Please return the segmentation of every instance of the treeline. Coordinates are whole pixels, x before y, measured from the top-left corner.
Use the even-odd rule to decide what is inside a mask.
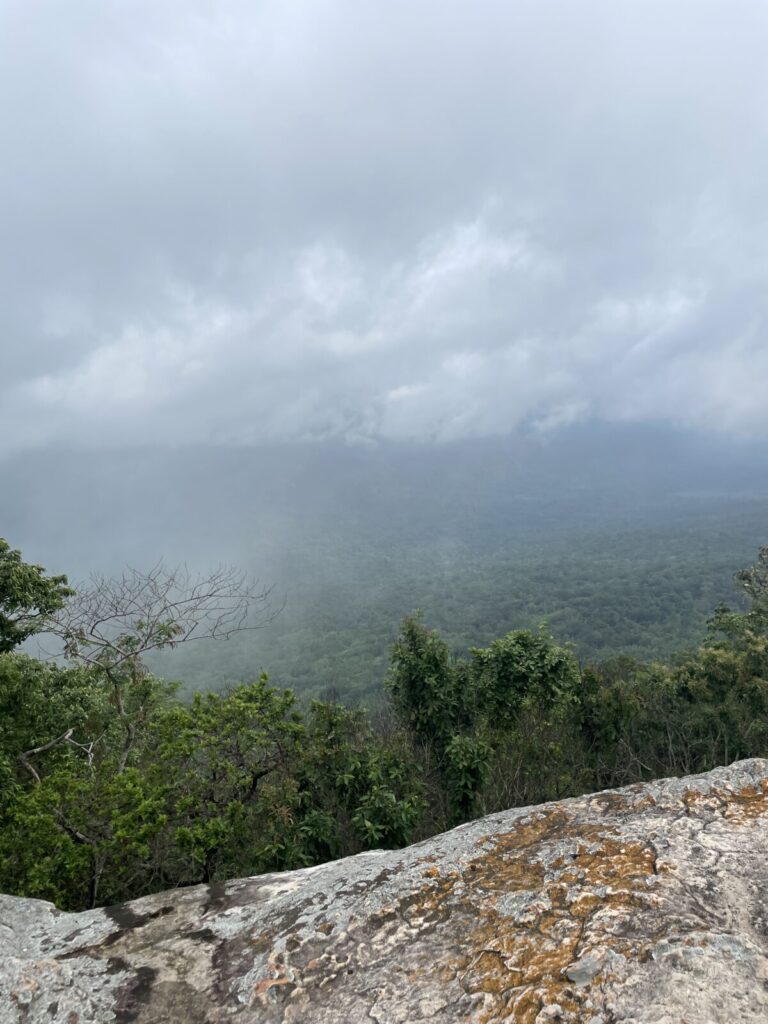
[[[391,651],[387,708],[374,716],[327,701],[302,706],[291,692],[273,687],[266,676],[225,693],[198,694],[186,702],[144,667],[147,653],[203,635],[225,635],[239,623],[250,592],[226,575],[191,584],[157,571],[74,595],[63,577],[50,577],[0,540],[0,891],[52,900],[66,910],[109,904],[167,888],[313,864],[366,849],[402,846],[483,813],[670,774],[687,774],[747,756],[768,755],[768,548],[761,550],[755,565],[737,575],[746,610],[716,609],[703,646],[670,664],[642,663],[625,656],[585,668],[544,629],[516,631],[460,657],[416,616],[407,618]],[[18,652],[18,643],[43,628],[59,639],[68,663],[43,662]]]

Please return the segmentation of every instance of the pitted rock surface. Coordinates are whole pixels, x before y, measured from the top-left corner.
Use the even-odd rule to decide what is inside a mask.
[[[546,1024],[553,1022],[680,1024],[764,1024],[768,1019],[768,761],[749,760],[701,776],[659,782],[493,815],[401,851],[368,853],[314,868],[168,892],[109,909],[67,915],[40,901],[0,897],[0,1022],[6,1024],[85,1024],[89,1021],[150,1024],[403,1024],[456,1022]]]

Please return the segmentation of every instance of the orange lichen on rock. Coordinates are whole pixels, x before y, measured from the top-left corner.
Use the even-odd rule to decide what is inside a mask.
[[[480,1024],[582,1024],[623,1020],[764,1024],[768,1019],[768,916],[764,896],[768,882],[764,853],[768,840],[768,762],[755,759],[689,779],[675,779],[489,816],[409,849],[375,852],[304,870],[182,890],[119,907],[69,917],[42,903],[0,896],[0,988],[11,995],[0,1007],[1,1024],[47,1019],[118,1020],[157,1024],[176,1019],[205,1024],[226,1020],[232,1024],[342,1024],[363,1020],[376,1024],[452,1024],[459,1020]]]
[[[751,785],[729,794],[725,797],[726,805],[724,812],[724,817],[731,821],[744,822],[759,818],[768,813],[768,780],[762,780],[759,787]]]
[[[253,989],[253,996],[260,999],[273,987],[291,984],[291,980],[285,977],[264,978],[256,984]]]
[[[482,998],[484,1022],[511,1020],[532,1024],[545,1005],[558,1005],[564,1015],[577,1013],[587,997],[566,975],[569,965],[605,941],[607,934],[599,919],[601,912],[609,911],[611,921],[649,906],[653,899],[647,880],[657,873],[655,848],[648,842],[622,840],[610,828],[574,822],[561,807],[523,819],[510,831],[491,840],[484,851],[466,865],[461,877],[472,882],[474,918],[468,929],[465,953],[454,965],[465,993]],[[445,878],[442,885],[424,887],[419,897],[428,905],[456,898],[454,879]],[[497,907],[498,897],[528,892],[535,897],[516,912],[504,912]],[[634,946],[631,940],[610,936],[612,950],[626,957],[643,955],[644,948]],[[551,854],[565,843],[569,854]]]

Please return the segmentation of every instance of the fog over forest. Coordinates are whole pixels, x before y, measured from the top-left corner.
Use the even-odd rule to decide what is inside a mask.
[[[767,10],[755,0],[622,3],[556,0],[396,3],[188,1],[0,3],[0,96],[7,145],[0,169],[3,272],[0,285],[0,532],[27,557],[74,579],[163,561],[204,571],[222,562],[236,564],[273,587],[274,622],[221,648],[179,651],[156,664],[191,687],[216,687],[267,669],[277,684],[365,700],[378,691],[399,620],[418,606],[458,650],[543,619],[586,660],[624,651],[652,659],[698,643],[714,605],[731,594],[731,576],[768,537],[768,347],[765,336],[768,254]]]
[[[583,826],[560,801],[768,756],[768,2],[749,0],[0,0],[0,908],[16,905],[8,931],[10,1011],[31,1020],[104,1017],[150,1020],[187,1008],[192,1017],[343,1017],[355,991],[376,1020],[409,1020],[402,952],[429,932],[439,962],[423,964],[437,997],[418,1001],[416,1016],[575,1020],[598,1012],[613,961],[637,965],[659,1014],[662,972],[677,984],[694,917],[674,913],[682,883],[710,903],[708,961],[734,973],[734,913],[753,948],[732,988],[743,1006],[765,964],[752,881],[717,857],[717,831],[750,828],[765,810],[759,764],[659,792],[679,794],[663,822],[654,799],[587,800]],[[536,808],[491,842],[498,818],[466,857],[450,838],[446,872],[417,850],[419,895],[398,894],[398,869],[347,868],[355,854],[409,846],[507,808]],[[291,924],[263,930],[250,911],[275,884],[254,877],[334,861],[344,888],[305,900],[308,874],[290,878]],[[370,986],[370,949],[389,947],[393,991]],[[45,909],[105,911],[39,932]],[[192,887],[207,886],[200,922],[165,911],[189,903]],[[648,899],[664,908],[665,927],[643,931]],[[361,928],[354,897],[386,907]],[[554,863],[586,889],[550,885]],[[455,1005],[442,1000],[446,977],[462,989]],[[726,1004],[716,984],[710,994],[713,1022]],[[241,910],[245,933],[216,923]],[[477,947],[462,937],[484,915]]]
[[[764,446],[659,427],[608,428],[592,426],[534,439],[470,440],[439,445],[408,443],[352,446],[337,442],[233,448],[199,447],[88,453],[63,450],[7,459],[1,517],[8,532],[29,556],[78,581],[94,570],[115,575],[127,564],[146,570],[160,560],[204,572],[221,563],[237,565],[273,588],[268,607],[279,614],[266,626],[220,645],[194,647],[164,655],[152,664],[192,686],[217,687],[269,670],[273,682],[313,694],[335,692],[349,700],[372,699],[383,680],[390,646],[402,616],[420,607],[430,623],[444,629],[457,650],[545,620],[561,640],[572,640],[583,659],[625,652],[647,657],[664,657],[700,641],[705,621],[720,600],[733,600],[732,574],[749,561],[764,538],[768,512],[768,457]]]

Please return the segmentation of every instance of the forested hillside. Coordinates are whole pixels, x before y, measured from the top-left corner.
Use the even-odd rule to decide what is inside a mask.
[[[352,702],[378,700],[387,667],[387,652],[404,614],[418,609],[443,632],[452,650],[462,651],[518,628],[535,628],[544,619],[560,640],[573,642],[581,662],[625,652],[640,658],[666,657],[702,642],[707,617],[719,601],[733,599],[732,575],[764,541],[768,527],[768,458],[764,446],[657,428],[613,427],[610,431],[593,427],[543,438],[480,440],[432,445],[278,445],[244,449],[183,448],[175,451],[91,452],[87,459],[62,451],[5,462],[0,521],[25,553],[82,581],[91,571],[113,574],[127,564],[144,569],[161,560],[203,571],[219,563],[238,565],[272,588],[271,605],[281,612],[266,628],[237,637],[214,651],[200,644],[151,662],[158,673],[181,681],[187,690],[215,688],[268,672],[272,681],[307,696],[335,693]]]
[[[275,621],[258,634],[236,638],[214,656],[210,651],[185,651],[156,661],[156,667],[198,687],[222,684],[264,668],[281,684],[316,697],[330,691],[348,701],[376,701],[387,669],[386,654],[404,610],[420,610],[443,632],[452,651],[466,651],[472,644],[485,643],[513,628],[535,628],[544,621],[561,640],[572,642],[582,663],[625,653],[642,659],[665,658],[701,643],[712,608],[722,601],[735,599],[731,576],[756,547],[768,521],[768,501],[756,501],[748,510],[721,507],[709,523],[683,529],[636,530],[600,538],[576,533],[571,538],[523,548],[512,543],[493,554],[478,555],[466,548],[420,548],[383,552],[371,547],[329,549],[323,565],[316,549],[303,560],[305,567],[316,558],[317,576],[290,595]]]

